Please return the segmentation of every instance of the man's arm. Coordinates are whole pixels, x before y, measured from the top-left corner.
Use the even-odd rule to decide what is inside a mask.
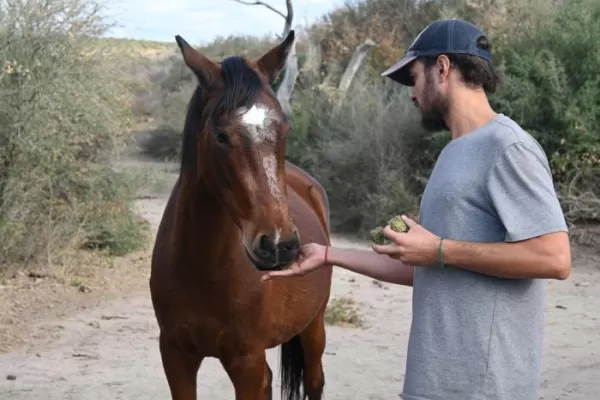
[[[414,267],[405,265],[401,261],[370,251],[330,247],[328,253],[328,264],[332,264],[365,276],[385,282],[408,286],[413,286],[414,271]]]
[[[504,278],[521,279],[529,279],[533,278],[565,280],[569,276],[571,264],[571,256],[568,235],[564,232],[558,232],[543,235],[538,237],[517,242],[481,243],[458,241],[447,239],[443,240],[443,255],[444,263],[460,268],[480,273]]]
[[[494,161],[490,169],[487,181],[487,191],[492,207],[506,229],[505,243],[475,243],[446,240],[442,243],[445,262],[458,267],[491,275],[510,278],[537,278],[566,279],[570,272],[571,258],[569,241],[565,219],[556,194],[549,165],[543,151],[533,144],[522,142],[516,142],[503,150]]]

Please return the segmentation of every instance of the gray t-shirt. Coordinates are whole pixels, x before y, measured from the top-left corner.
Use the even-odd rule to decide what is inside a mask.
[[[406,400],[538,400],[538,392],[544,319],[544,280],[502,279],[448,266],[445,270],[437,266],[416,267],[413,294],[413,317],[407,355],[405,383],[402,398]],[[420,213],[420,224],[435,234],[450,239],[481,242],[518,241],[557,231],[567,231],[566,223],[554,189],[551,173],[545,153],[536,140],[509,118],[501,114],[484,126],[464,136],[451,141],[440,154],[423,195]]]

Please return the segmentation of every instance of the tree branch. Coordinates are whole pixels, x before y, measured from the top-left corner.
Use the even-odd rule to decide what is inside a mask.
[[[258,0],[253,1],[239,0],[232,0],[232,1],[245,5],[261,5],[276,13],[282,17],[283,18],[287,20],[288,17],[280,11],[275,8],[272,6],[262,1]],[[286,2],[291,4],[291,0],[289,0]],[[288,4],[288,11],[289,9],[290,8]]]
[[[294,43],[290,51],[283,74],[284,74],[283,78],[277,90],[277,97],[285,114],[289,116],[291,115],[291,109],[290,102],[298,73],[298,62]],[[276,9],[272,6],[260,0],[232,0],[240,4],[247,5],[261,5],[283,17],[285,21],[282,36],[277,39],[282,40],[287,37],[291,30],[294,16],[292,0],[286,0],[287,15]]]

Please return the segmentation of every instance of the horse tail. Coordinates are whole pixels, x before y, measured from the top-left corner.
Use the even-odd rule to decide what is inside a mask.
[[[281,396],[282,400],[301,400],[305,397],[299,393],[303,382],[304,362],[304,356],[300,336],[296,335],[289,340],[281,345],[280,361],[281,361],[280,375],[281,379]]]

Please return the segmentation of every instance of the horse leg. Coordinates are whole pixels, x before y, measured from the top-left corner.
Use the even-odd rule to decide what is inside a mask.
[[[324,310],[315,318],[299,336],[302,347],[304,358],[304,389],[308,400],[321,400],[323,395],[323,389],[325,384],[325,380],[322,363],[322,357],[324,353],[326,345],[326,336],[324,320]]]
[[[272,400],[272,372],[266,361],[266,356],[264,350],[240,355],[226,356],[220,360],[233,385],[235,390],[235,400]]]
[[[159,345],[163,367],[173,400],[197,400],[196,385],[197,373],[203,358],[202,356],[183,353],[175,344],[171,342],[161,333],[159,339]]]
[[[269,366],[265,359],[265,372],[263,384],[264,395],[264,399],[267,400],[272,400],[272,380],[273,376],[272,371]]]

